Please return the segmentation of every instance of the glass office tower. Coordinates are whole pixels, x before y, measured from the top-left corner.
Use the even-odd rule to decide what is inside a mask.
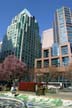
[[[54,18],[53,24],[54,36],[54,42],[57,43],[62,44],[68,42],[72,43],[72,14],[70,8],[64,7],[61,8],[56,10],[56,12]]]
[[[0,61],[1,63],[1,58],[2,46],[2,40],[0,43]]]
[[[2,50],[2,40],[0,43],[0,54]]]
[[[3,59],[9,55],[13,54],[14,55],[19,59],[27,64],[28,68],[33,68],[34,66],[34,62],[35,58],[41,57],[40,56],[40,54],[41,50],[40,52],[41,46],[39,32],[39,28],[38,23],[34,16],[33,17],[27,9],[24,9],[23,11],[13,18],[11,24],[8,26],[6,35],[4,36],[2,50],[2,59]]]

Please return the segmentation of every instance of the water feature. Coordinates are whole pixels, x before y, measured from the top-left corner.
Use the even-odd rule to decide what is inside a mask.
[[[7,94],[2,94],[0,97],[0,108],[72,108],[72,100],[65,100],[57,98],[56,99],[52,98],[45,97],[41,96],[36,96],[25,94],[26,95],[22,94],[19,94],[19,95],[15,97],[11,94],[7,93],[9,94],[5,93]]]

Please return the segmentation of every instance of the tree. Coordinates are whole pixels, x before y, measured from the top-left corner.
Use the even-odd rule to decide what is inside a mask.
[[[6,77],[5,76],[4,67],[3,69],[4,65],[2,64],[0,64],[0,80],[5,80]]]
[[[53,67],[54,66],[49,67],[49,69],[50,73],[49,71],[50,75],[49,79],[58,79],[56,80],[61,81],[67,85],[68,85],[68,81],[70,81],[72,84],[72,63],[71,63],[67,66]]]
[[[57,67],[55,66],[50,66],[49,69],[49,81],[54,80],[60,81],[60,77],[63,78],[65,78],[66,72],[66,67],[64,66]]]
[[[66,70],[67,70],[66,77],[69,81],[70,79],[71,85],[72,83],[72,61],[68,66]]]
[[[10,80],[19,79],[24,75],[24,71],[25,73],[27,66],[26,68],[26,64],[17,59],[15,56],[11,55],[7,57],[1,65],[0,63],[0,79],[4,78],[2,79],[5,80]]]
[[[49,69],[49,74],[48,81],[50,81],[56,78],[57,76],[57,67],[55,66],[50,66]]]

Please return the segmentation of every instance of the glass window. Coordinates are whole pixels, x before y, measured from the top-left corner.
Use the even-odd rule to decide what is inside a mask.
[[[68,26],[67,25],[67,30],[70,31],[72,31],[72,27]]]
[[[51,56],[58,56],[59,54],[59,45],[56,43],[54,43],[51,49]]]
[[[37,68],[41,68],[42,63],[41,59],[40,61],[37,61]]]
[[[22,16],[22,23],[24,23],[24,16]]]
[[[71,52],[72,54],[72,42],[70,45]]]
[[[72,33],[70,32],[69,31],[68,36],[71,36],[72,38]]]
[[[52,59],[51,62],[51,64],[58,67],[60,65],[60,61],[57,57],[56,59]]]
[[[71,19],[67,18],[66,21],[66,23],[71,23]]]
[[[49,50],[44,50],[44,57],[48,57],[49,55]]]
[[[61,49],[62,55],[68,54],[68,46],[66,45],[67,46],[62,46]]]
[[[63,57],[62,60],[62,64],[64,65],[68,65],[69,61],[69,58],[67,57]]]
[[[49,65],[49,60],[44,60],[44,67],[48,67]]]
[[[20,29],[21,23],[19,23],[21,22],[17,23],[16,28]]]

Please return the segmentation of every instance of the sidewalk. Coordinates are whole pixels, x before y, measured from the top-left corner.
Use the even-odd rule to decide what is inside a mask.
[[[59,98],[68,100],[72,100],[72,92],[60,92],[56,93],[47,93],[44,95],[40,95],[40,96],[53,98]],[[36,97],[36,93],[34,92],[21,91],[18,92],[24,94],[35,95]]]
[[[59,98],[68,100],[72,100],[72,92],[59,92],[57,93],[45,93],[45,95],[41,95],[39,96],[46,97],[55,98]],[[21,93],[22,94],[24,94],[27,95],[25,94],[30,95],[36,96],[36,93],[35,92],[23,91],[18,91],[19,95]],[[10,91],[0,91],[0,95],[2,93],[8,93]]]
[[[68,100],[72,100],[72,92],[67,92],[69,93],[65,92],[59,92],[55,94],[49,93],[47,93],[46,96],[55,98],[59,98]]]

